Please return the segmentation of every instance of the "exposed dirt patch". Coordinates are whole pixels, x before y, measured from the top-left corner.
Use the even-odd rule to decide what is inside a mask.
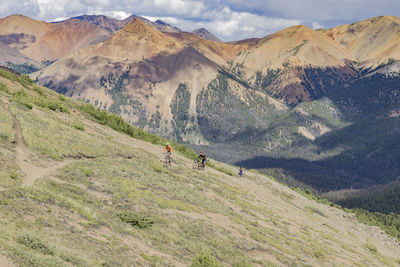
[[[12,267],[16,266],[7,256],[0,254],[0,266],[3,267]]]

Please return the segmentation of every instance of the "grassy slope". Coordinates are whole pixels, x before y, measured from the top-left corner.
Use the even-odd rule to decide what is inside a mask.
[[[162,147],[134,139],[95,122],[87,115],[79,111],[75,102],[60,98],[54,93],[44,88],[33,90],[34,86],[0,78],[9,89],[10,93],[0,91],[0,157],[1,161],[0,178],[0,243],[1,253],[16,265],[25,266],[187,266],[199,251],[204,250],[215,256],[222,265],[241,263],[235,266],[326,265],[336,264],[355,265],[396,266],[400,249],[398,244],[375,228],[357,223],[352,216],[340,210],[311,201],[268,177],[248,171],[244,178],[239,179],[210,168],[204,172],[192,171],[190,161],[181,155],[175,155],[175,164],[168,170],[160,165]],[[52,111],[34,104],[32,110],[18,103],[23,101],[10,94],[22,89],[31,97],[44,97],[49,101],[61,101],[68,112]],[[29,169],[23,168],[28,162],[46,170],[62,162],[66,162],[65,166],[50,172],[46,172],[29,187],[24,183],[31,174]],[[121,220],[119,214],[131,212],[154,223],[145,229],[135,227]],[[18,147],[22,145],[15,137],[19,128],[30,152],[21,163]],[[237,172],[232,166],[213,163],[232,172]],[[16,122],[19,127],[12,127]]]

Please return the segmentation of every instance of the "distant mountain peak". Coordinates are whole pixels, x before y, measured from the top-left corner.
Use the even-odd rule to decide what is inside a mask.
[[[200,28],[193,31],[192,30],[192,34],[194,34],[200,37],[211,41],[218,42],[223,42],[220,39],[208,31],[208,30],[204,28]]]
[[[155,23],[165,26],[171,26],[171,25],[159,19],[155,21]]]
[[[136,33],[137,30],[142,29],[140,30],[150,31],[154,31],[154,29],[145,22],[140,19],[137,17],[134,18],[121,29],[121,30],[131,32]]]

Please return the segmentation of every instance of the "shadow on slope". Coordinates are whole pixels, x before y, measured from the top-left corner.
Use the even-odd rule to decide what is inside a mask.
[[[259,156],[238,162],[235,164],[251,168],[259,169],[270,168],[282,168],[289,171],[294,178],[299,181],[310,185],[316,189],[323,191],[353,187],[360,188],[366,187],[376,184],[384,184],[399,178],[400,168],[398,164],[400,157],[400,144],[398,141],[400,137],[400,117],[376,118],[369,117],[361,121],[331,132],[318,138],[313,142],[317,149],[316,154],[332,151],[336,155],[325,158],[314,160],[310,160],[299,158],[286,158],[282,157],[278,158],[270,156]]]

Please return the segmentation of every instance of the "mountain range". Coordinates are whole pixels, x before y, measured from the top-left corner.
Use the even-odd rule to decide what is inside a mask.
[[[288,183],[305,187],[310,186],[319,193],[351,188],[361,189],[376,185],[384,185],[398,180],[400,152],[399,134],[400,70],[400,18],[383,16],[333,28],[316,30],[301,25],[291,27],[264,37],[223,43],[203,29],[186,32],[160,21],[152,22],[144,18],[133,16],[121,21],[104,16],[82,16],[55,23],[41,22],[17,14],[0,20],[0,39],[3,45],[0,61],[11,67],[33,71],[30,75],[38,83],[70,97],[78,99],[120,115],[127,121],[146,130],[205,150],[215,158],[266,172],[280,172],[279,176]]]

